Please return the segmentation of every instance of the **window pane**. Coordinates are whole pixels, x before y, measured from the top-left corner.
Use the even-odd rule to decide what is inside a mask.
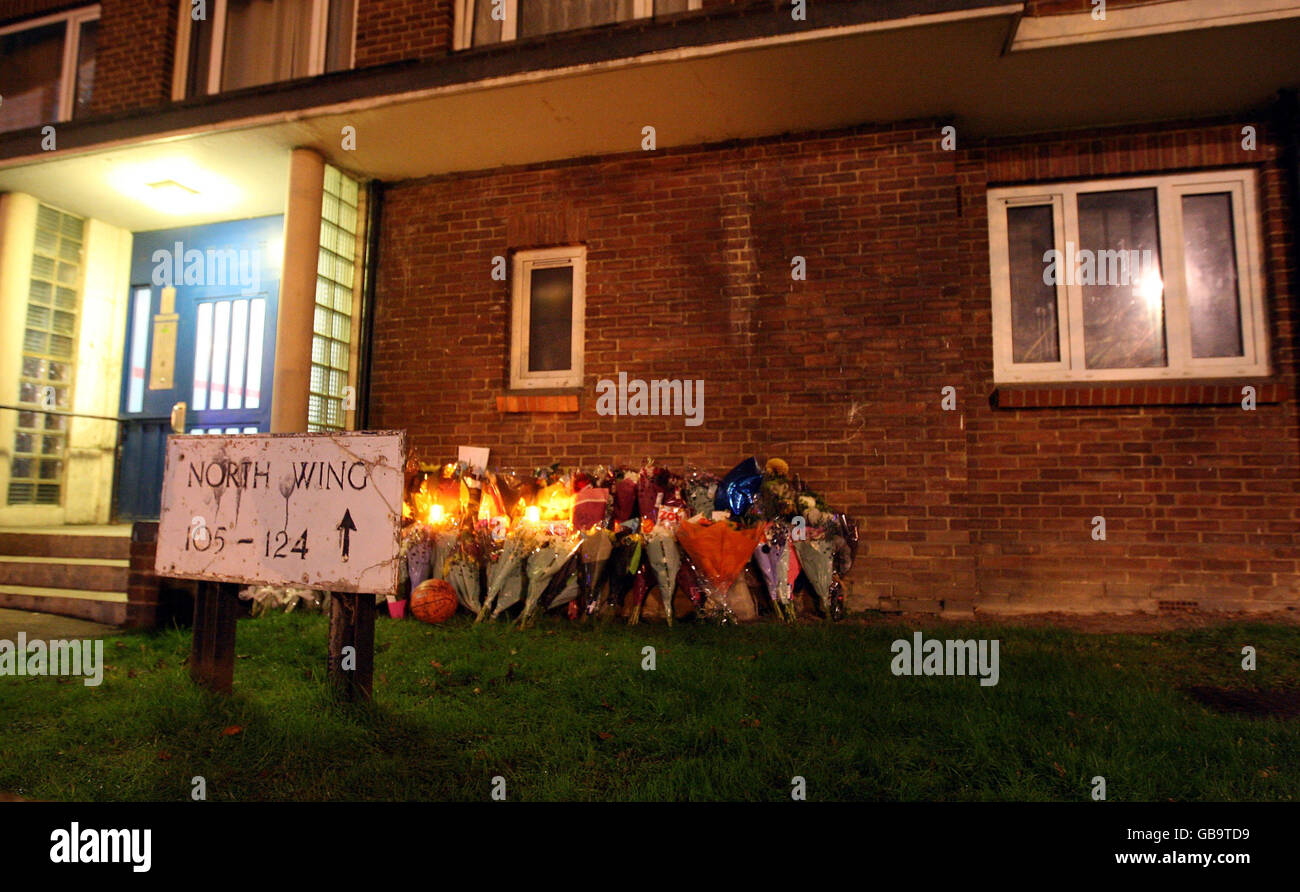
[[[63,59],[63,45],[67,26],[64,21],[0,36],[0,93],[4,96],[0,108],[0,131],[30,127],[57,121]]]
[[[312,3],[292,0],[228,0],[221,87],[223,91],[287,80],[309,74]]]
[[[633,0],[518,0],[519,15],[518,36],[525,37],[582,28],[633,18]]]
[[[78,56],[77,61],[74,108],[72,113],[74,118],[89,112],[94,87],[95,59],[98,25],[98,19],[81,24],[77,52]]]
[[[493,0],[474,0],[474,20],[472,33],[471,44],[476,46],[499,42],[501,38],[501,22],[492,18]]]
[[[1185,268],[1193,358],[1242,356],[1244,352],[1240,314],[1239,289],[1231,198],[1229,193],[1186,195],[1182,200]]]
[[[568,266],[531,269],[530,277],[529,334],[528,371],[565,371],[571,368],[573,287],[573,268]]]
[[[1011,207],[1007,209],[1013,361],[1017,363],[1056,362],[1060,360],[1057,285],[1047,283],[1045,254],[1055,248],[1053,210],[1052,205]]]
[[[1155,189],[1081,193],[1077,199],[1080,239],[1078,263],[1072,273],[1082,287],[1086,367],[1093,369],[1161,367],[1167,365],[1165,335],[1163,284],[1159,262],[1159,243]]]
[[[689,0],[655,0],[654,5],[654,11],[656,15],[665,15],[683,12],[688,10],[689,6]]]
[[[189,24],[190,30],[190,44],[187,59],[188,66],[187,75],[187,96],[205,95],[208,91],[208,86],[214,28],[211,18],[197,21],[191,20]]]
[[[353,28],[355,16],[355,0],[331,0],[329,7],[325,71],[338,71],[350,68],[352,63],[353,35]]]

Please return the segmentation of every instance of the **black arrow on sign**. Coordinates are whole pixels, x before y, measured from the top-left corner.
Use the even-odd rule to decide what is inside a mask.
[[[336,528],[342,532],[342,538],[341,551],[344,562],[349,558],[350,540],[350,532],[358,530],[354,522],[351,517],[349,508],[345,513],[340,523]]]

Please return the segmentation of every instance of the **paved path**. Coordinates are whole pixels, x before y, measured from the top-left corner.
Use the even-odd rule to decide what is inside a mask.
[[[78,638],[96,638],[120,633],[116,626],[105,625],[84,620],[43,613],[0,608],[0,640],[15,641],[19,632],[25,632],[28,639],[59,640]]]

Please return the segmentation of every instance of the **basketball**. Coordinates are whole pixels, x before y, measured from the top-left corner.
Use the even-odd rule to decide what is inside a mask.
[[[443,580],[431,579],[420,583],[411,594],[410,607],[412,614],[419,620],[430,623],[441,623],[455,614],[458,603],[456,593],[450,584]]]

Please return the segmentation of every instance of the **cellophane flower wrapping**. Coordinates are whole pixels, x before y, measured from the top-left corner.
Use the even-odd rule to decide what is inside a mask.
[[[656,524],[648,536],[645,544],[647,561],[659,587],[668,623],[671,627],[673,621],[673,601],[678,573],[681,566],[681,558],[674,529],[664,524]]]
[[[432,552],[428,528],[419,522],[411,525],[403,536],[403,549],[405,553],[407,574],[412,592],[421,583],[430,577],[430,563]]]
[[[613,550],[614,536],[612,532],[606,529],[596,527],[585,532],[580,547],[582,566],[581,582],[586,611],[589,615],[601,613],[609,608],[608,587],[602,585],[606,576],[607,568]]]
[[[532,622],[540,611],[542,597],[554,576],[567,565],[581,543],[581,534],[575,533],[568,536],[552,536],[544,540],[528,557],[525,564],[525,572],[527,580],[527,594],[524,607],[519,620],[521,627],[525,627]]]
[[[779,521],[768,525],[765,540],[756,547],[754,557],[760,569],[776,614],[785,621],[790,622],[797,619],[793,599],[793,580],[797,573],[798,560],[789,537],[789,528]],[[791,574],[793,560],[796,572]]]
[[[677,535],[685,560],[691,564],[706,592],[705,615],[723,622],[735,621],[726,595],[740,576],[765,532],[765,523],[750,527],[740,527],[731,521],[689,520],[678,526]]]
[[[476,622],[485,618],[490,613],[494,618],[521,598],[523,585],[522,566],[533,546],[534,539],[520,524],[507,533],[505,541],[496,559],[487,564],[488,587]]]
[[[834,612],[832,608],[832,585],[834,581],[834,544],[822,535],[818,537],[795,541],[794,545],[804,572],[815,592],[821,609],[827,618],[832,618]]]

